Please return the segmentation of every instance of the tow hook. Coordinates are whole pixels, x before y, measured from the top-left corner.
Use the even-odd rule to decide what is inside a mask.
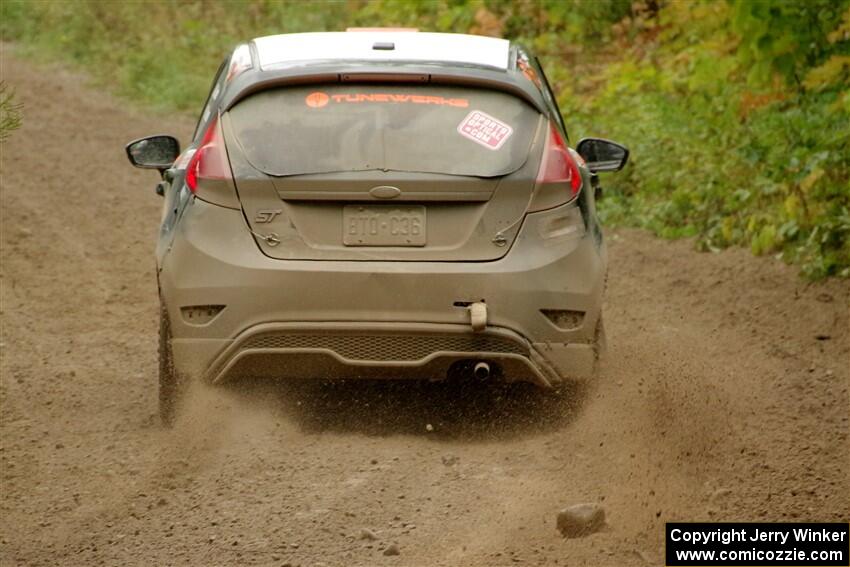
[[[470,322],[474,331],[481,331],[485,329],[488,316],[486,303],[482,302],[476,302],[469,305],[468,309],[470,314]]]

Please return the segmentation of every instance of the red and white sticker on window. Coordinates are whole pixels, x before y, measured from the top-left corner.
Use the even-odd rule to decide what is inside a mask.
[[[458,133],[479,144],[491,150],[496,150],[500,149],[513,132],[512,127],[497,119],[479,110],[472,110],[460,123],[457,128]]]

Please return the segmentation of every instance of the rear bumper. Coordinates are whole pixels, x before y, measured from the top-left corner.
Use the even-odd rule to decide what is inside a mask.
[[[242,213],[196,200],[188,206],[160,272],[161,292],[172,324],[174,361],[179,372],[217,382],[243,376],[273,376],[305,378],[443,378],[451,365],[466,360],[492,360],[508,380],[527,380],[547,387],[564,379],[582,379],[592,374],[595,358],[593,339],[600,312],[605,271],[605,250],[582,230],[553,242],[541,238],[537,223],[552,211],[528,215],[510,252],[496,262],[355,262],[274,260],[262,254],[247,230]],[[473,332],[465,303],[483,300],[487,303],[488,325],[484,331]],[[584,314],[569,328],[558,327],[540,310],[567,310]],[[190,318],[187,313],[197,306],[224,306],[211,320]]]
[[[468,325],[457,325],[414,323],[379,323],[343,322],[307,323],[264,323],[247,330],[231,341],[213,361],[206,374],[210,381],[217,382],[246,377],[279,377],[308,379],[326,377],[375,378],[390,379],[446,377],[454,365],[470,361],[485,361],[492,366],[499,378],[532,382],[547,388],[559,380],[556,373],[523,337],[507,329],[491,328],[479,333],[471,333]]]

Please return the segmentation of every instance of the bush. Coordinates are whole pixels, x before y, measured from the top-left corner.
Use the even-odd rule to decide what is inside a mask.
[[[733,244],[746,245],[756,254],[775,253],[788,261],[799,263],[807,277],[850,276],[850,116],[847,91],[850,63],[845,56],[850,25],[850,2],[804,2],[758,3],[741,0],[734,3],[670,3],[651,18],[642,20],[638,37],[618,60],[605,66],[599,82],[583,92],[564,90],[560,100],[582,132],[619,138],[632,145],[634,160],[624,175],[610,179],[611,199],[602,208],[609,222],[639,225],[665,237],[695,236],[700,248],[714,250]]]

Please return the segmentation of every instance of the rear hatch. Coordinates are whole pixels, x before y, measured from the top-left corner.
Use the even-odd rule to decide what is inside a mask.
[[[261,91],[241,101],[222,117],[222,128],[237,190],[248,223],[265,255],[282,259],[418,261],[488,261],[503,257],[514,238],[532,193],[542,150],[546,121],[534,107],[508,93],[477,88],[437,85],[336,84],[290,87]]]

